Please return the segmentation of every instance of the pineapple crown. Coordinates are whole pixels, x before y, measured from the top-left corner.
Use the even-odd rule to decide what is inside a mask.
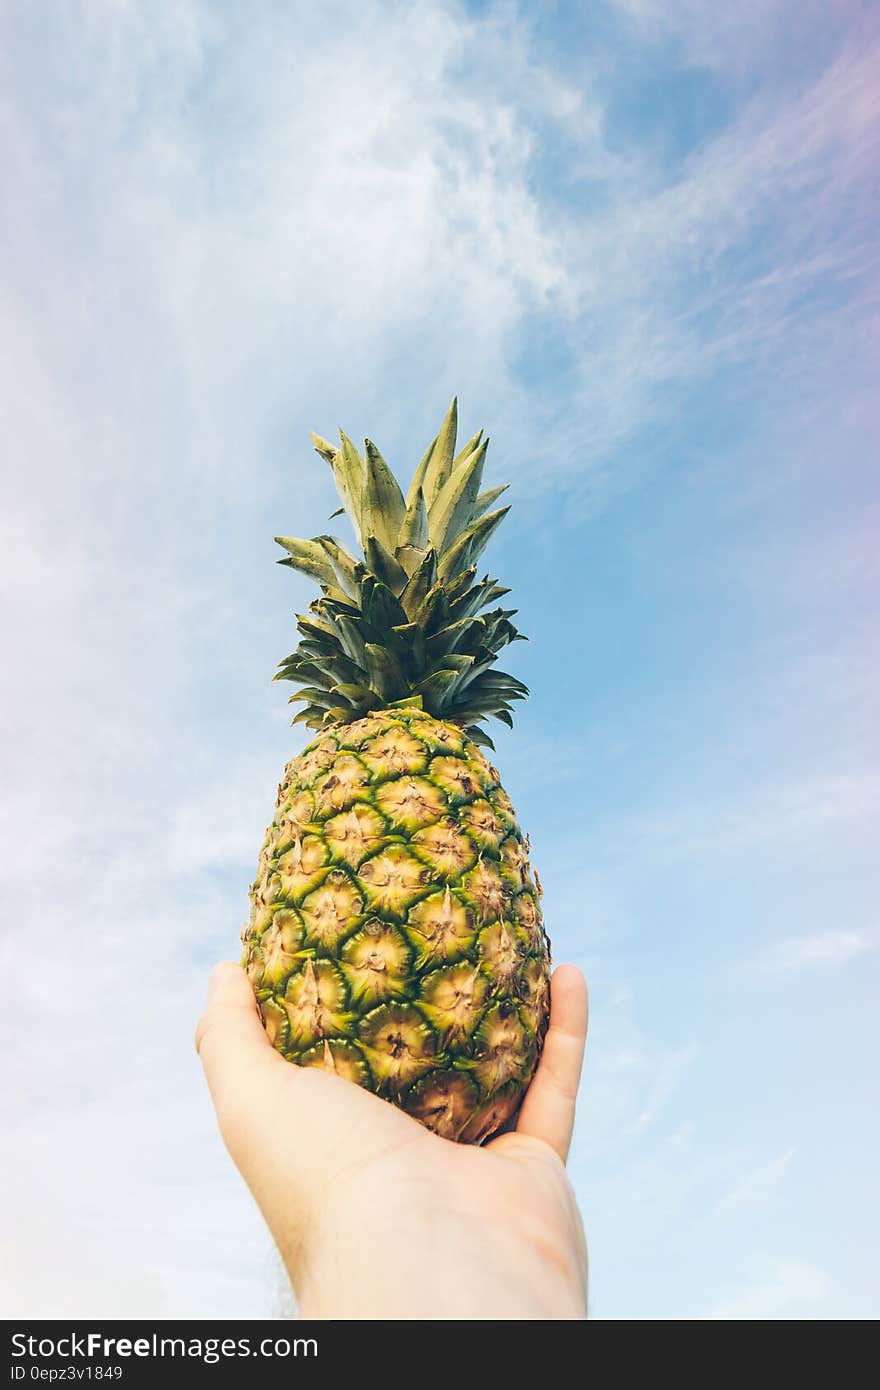
[[[513,640],[523,640],[510,621],[516,610],[487,606],[509,592],[487,575],[477,581],[476,561],[510,507],[489,510],[508,485],[479,491],[488,442],[480,431],[456,454],[457,402],[454,398],[439,432],[417,467],[406,499],[383,457],[368,439],[363,458],[342,430],[338,447],[312,433],[315,450],[329,463],[343,506],[332,515],[349,514],[364,560],[356,559],[337,538],[325,534],[310,540],[275,537],[288,554],[279,562],[309,575],[320,583],[322,596],[311,603],[308,616],[296,615],[300,641],[296,651],[282,661],[275,679],[302,683],[290,701],[306,704],[293,720],[314,728],[354,721],[374,709],[412,705],[463,726],[471,740],[491,748],[493,742],[478,723],[489,715],[512,727],[511,702],[529,695],[526,685],[493,666],[499,651]]]

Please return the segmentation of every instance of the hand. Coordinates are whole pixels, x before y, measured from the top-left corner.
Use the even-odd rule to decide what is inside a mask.
[[[573,966],[562,966],[553,974],[551,1022],[538,1070],[523,1104],[516,1129],[480,1148],[441,1140],[395,1106],[327,1071],[290,1065],[268,1042],[247,977],[237,965],[221,964],[212,974],[207,1011],[198,1025],[196,1041],[226,1145],[260,1207],[283,1258],[304,1318],[409,1319],[574,1319],[586,1317],[587,1258],[582,1225],[565,1169],[587,1028],[587,992],[582,974]]]

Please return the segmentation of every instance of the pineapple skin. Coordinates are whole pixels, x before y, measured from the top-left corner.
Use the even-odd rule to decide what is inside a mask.
[[[495,768],[457,725],[408,707],[382,710],[323,732],[287,765],[251,892],[251,917],[243,932],[243,958],[269,1039],[287,1060],[299,1065],[323,1067],[395,1103],[431,1130],[450,1140],[479,1144],[512,1125],[538,1062],[549,1019],[550,945],[542,923],[539,881],[529,868],[529,847]]]

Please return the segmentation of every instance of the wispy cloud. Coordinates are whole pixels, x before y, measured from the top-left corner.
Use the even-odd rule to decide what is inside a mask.
[[[751,1320],[805,1318],[822,1317],[821,1306],[833,1287],[829,1276],[821,1269],[807,1262],[789,1258],[764,1258],[742,1273],[742,1288],[733,1290],[718,1301],[704,1316],[713,1320]]]
[[[291,6],[263,25],[186,0],[175,8],[71,4],[47,24],[26,6],[4,12],[2,108],[6,191],[16,209],[3,266],[2,392],[12,482],[0,564],[5,595],[3,867],[4,1048],[16,1089],[6,1153],[18,1174],[8,1225],[16,1254],[3,1305],[18,1314],[255,1314],[267,1305],[267,1237],[220,1151],[191,1045],[208,964],[235,953],[248,884],[281,767],[292,748],[279,691],[264,688],[305,585],[267,593],[273,534],[292,512],[304,530],[324,529],[328,502],[307,452],[307,427],[357,429],[368,408],[371,433],[414,451],[454,388],[504,399],[524,315],[558,291],[555,233],[528,185],[535,113],[583,119],[580,94],[567,94],[530,57],[520,26],[431,3],[409,16],[383,5]],[[216,1261],[217,1229],[238,1249],[234,1270]],[[474,82],[474,52],[504,56]],[[52,1244],[57,1280],[30,1253]]]
[[[677,1046],[665,1046],[658,1037],[648,1037],[638,1020],[638,1000],[629,985],[619,985],[610,990],[602,972],[587,960],[582,963],[601,993],[593,1009],[592,1026],[597,1039],[591,1047],[587,1067],[587,1081],[591,1105],[599,1111],[593,1120],[593,1136],[616,1143],[623,1138],[627,1142],[666,1122],[669,1103],[689,1079],[689,1074],[700,1053],[696,1040]]]
[[[780,69],[792,65],[795,58],[799,66],[822,57],[821,35],[826,46],[836,30],[844,32],[866,19],[860,0],[838,0],[832,15],[821,0],[744,0],[735,7],[712,11],[698,0],[613,0],[614,6],[632,25],[642,39],[659,43],[665,41],[674,43],[684,63],[713,71],[725,82],[754,80],[755,71],[763,74],[769,65],[780,78]]]
[[[699,1050],[696,1044],[692,1044],[674,1051],[657,1066],[657,1072],[642,1106],[632,1126],[632,1131],[637,1134],[645,1131],[654,1124],[666,1103],[678,1086],[684,1072],[697,1057]]]
[[[57,8],[9,4],[0,19],[0,126],[7,200],[0,347],[8,500],[0,545],[3,633],[3,1043],[15,1089],[6,1152],[18,1175],[6,1188],[15,1253],[5,1307],[19,1315],[256,1314],[266,1306],[267,1239],[220,1153],[190,1044],[206,969],[215,956],[234,954],[245,894],[281,765],[292,750],[281,699],[265,686],[306,585],[272,584],[270,536],[279,528],[312,534],[326,525],[327,487],[306,449],[306,429],[369,428],[396,464],[412,460],[437,411],[463,382],[534,495],[561,481],[570,492],[634,461],[614,450],[675,413],[680,399],[715,371],[751,364],[755,392],[784,414],[784,382],[856,392],[835,365],[872,314],[869,186],[877,129],[876,41],[851,42],[783,91],[768,81],[685,156],[665,165],[614,130],[612,105],[598,80],[616,61],[586,46],[565,75],[528,7],[347,3],[270,6],[263,17],[194,0],[164,6],[82,0]],[[693,1190],[679,1172],[683,1130],[676,1102],[695,1071],[700,1043],[628,1026],[622,1005],[589,1072],[596,1143],[631,1145],[627,1182],[654,1172],[651,1205],[667,1211]],[[686,855],[710,844],[773,845],[794,834],[848,837],[876,809],[877,785],[860,767],[760,788],[755,798],[640,815],[617,839]],[[540,738],[521,754],[568,787],[567,824],[581,825],[589,759]],[[717,7],[683,8],[679,33],[702,31],[703,50],[724,49],[729,24]],[[217,1229],[237,1248],[236,1262],[217,1262]],[[861,953],[847,934],[822,960]],[[638,1145],[660,1145],[663,1159],[639,1166]],[[594,727],[588,752],[615,735]]]
[[[749,1173],[719,1200],[719,1209],[723,1212],[735,1212],[744,1209],[763,1205],[774,1196],[784,1181],[795,1154],[795,1148],[789,1148],[772,1160]]]
[[[801,937],[791,937],[768,946],[759,954],[756,964],[759,971],[771,974],[791,974],[812,968],[832,967],[846,964],[865,955],[880,950],[880,932],[857,929],[831,929]]]
[[[802,89],[756,97],[715,137],[696,150],[672,178],[647,192],[611,195],[609,209],[579,231],[569,273],[581,300],[579,370],[584,404],[598,424],[594,444],[598,453],[637,428],[649,414],[655,420],[670,387],[688,386],[721,368],[760,363],[777,397],[781,382],[827,384],[852,339],[854,317],[866,326],[877,317],[877,271],[872,200],[864,193],[880,140],[880,104],[876,89],[877,39],[847,49]],[[751,411],[765,408],[752,378]],[[853,303],[852,281],[862,281],[861,307]],[[787,344],[784,361],[776,351],[781,340]],[[834,298],[826,291],[835,281],[841,287]]]
[[[795,847],[827,845],[831,837],[846,837],[849,845],[872,846],[877,811],[880,806],[880,778],[869,769],[838,773],[756,782],[753,786],[731,785],[726,795],[711,794],[688,805],[680,804],[624,823],[612,822],[604,827],[604,836],[617,847],[617,853],[633,857],[674,856],[683,858],[706,854],[735,855],[764,846]]]

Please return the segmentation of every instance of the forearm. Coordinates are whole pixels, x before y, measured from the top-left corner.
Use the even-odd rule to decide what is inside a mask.
[[[314,1225],[289,1268],[302,1318],[389,1320],[434,1319],[462,1320],[577,1319],[586,1317],[586,1260],[579,1220],[575,1220],[573,1240],[560,1247],[559,1241],[542,1240],[538,1222],[526,1237],[500,1222],[492,1211],[437,1211],[436,1204],[413,1205],[405,1188],[392,1199],[387,1188],[368,1197],[360,1190],[354,1203],[341,1194]]]
[[[498,1248],[488,1260],[484,1247],[446,1249],[434,1247],[426,1259],[392,1237],[364,1251],[357,1238],[321,1244],[298,1279],[297,1306],[302,1318],[393,1321],[398,1320],[534,1320],[583,1319],[586,1315],[585,1298],[575,1282],[531,1251],[522,1251],[511,1242],[508,1249]]]

